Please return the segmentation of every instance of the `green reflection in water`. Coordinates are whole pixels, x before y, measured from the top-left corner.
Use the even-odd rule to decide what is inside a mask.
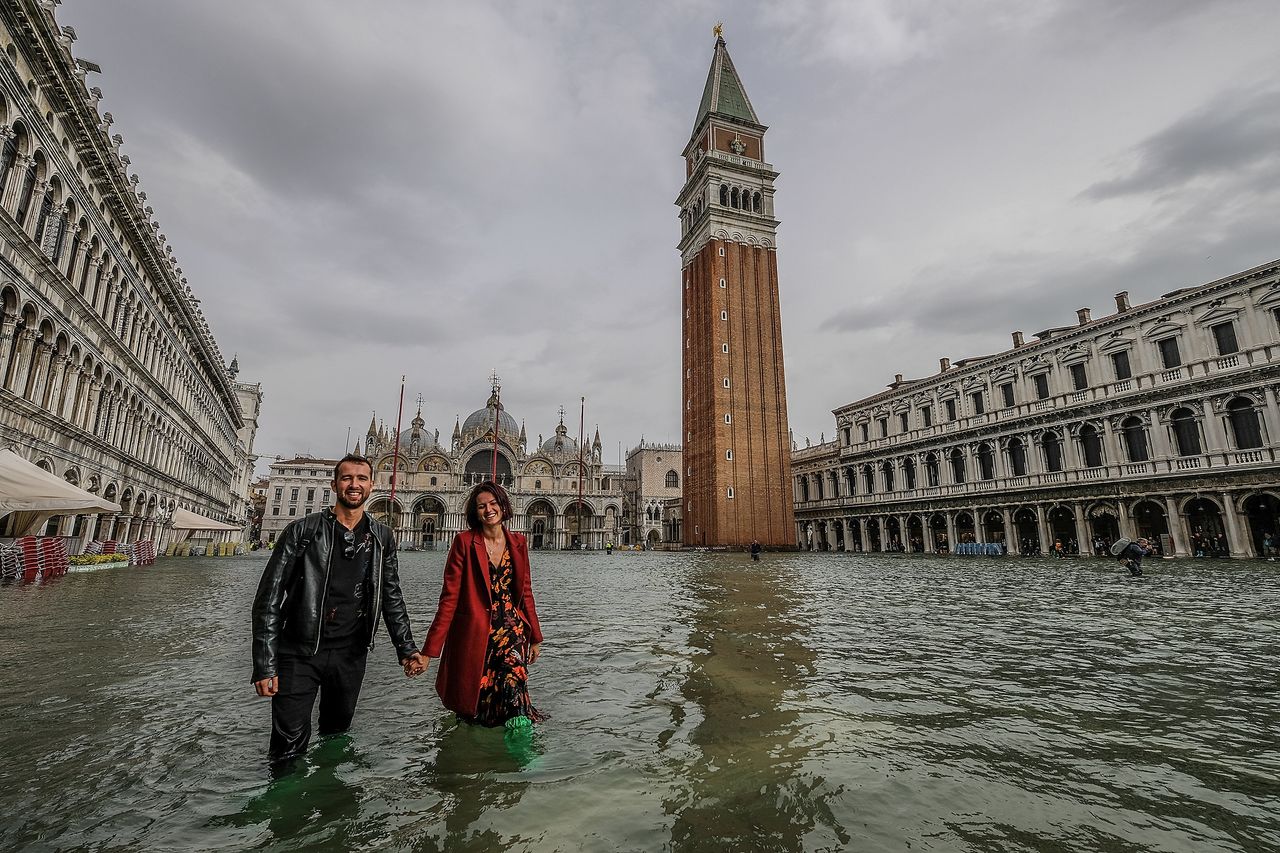
[[[689,580],[701,608],[695,613],[689,643],[694,651],[692,666],[681,693],[702,716],[689,739],[700,751],[686,771],[687,784],[665,803],[667,813],[677,817],[671,831],[671,846],[678,851],[735,850],[802,850],[822,842],[845,844],[850,840],[824,801],[825,779],[807,774],[803,766],[811,748],[801,736],[799,710],[790,697],[793,688],[814,675],[816,655],[804,625],[796,619],[796,575],[771,561],[739,564],[722,558],[706,562]]]

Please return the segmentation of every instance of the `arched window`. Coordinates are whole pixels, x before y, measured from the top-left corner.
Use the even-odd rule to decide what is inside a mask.
[[[41,205],[34,233],[35,240],[43,247],[45,245],[44,238],[46,224],[48,223],[54,207],[54,191],[52,187],[45,192]]]
[[[1013,476],[1019,477],[1027,475],[1027,461],[1025,445],[1020,437],[1014,436],[1008,441],[1008,449],[1010,468]]]
[[[1061,440],[1057,433],[1051,430],[1045,432],[1041,439],[1041,444],[1044,455],[1046,470],[1050,472],[1059,472],[1063,470],[1063,462]]]
[[[874,470],[870,464],[863,465],[863,470],[864,492],[869,495],[875,493]]]
[[[925,457],[926,483],[927,487],[937,487],[939,484],[939,466],[937,457],[932,452]]]
[[[34,191],[38,175],[38,165],[36,160],[32,159],[28,166],[19,195],[19,202],[15,215],[15,219],[20,226],[24,224],[33,202]]]
[[[916,487],[916,466],[914,460],[909,457],[903,460],[904,486],[906,490],[914,490]]]
[[[848,467],[844,469],[847,492],[850,496],[856,494],[857,490],[857,483],[856,472],[853,467]]]
[[[1236,398],[1229,403],[1227,407],[1229,421],[1236,448],[1242,450],[1262,447],[1263,443],[1257,411],[1249,401],[1243,398]]]
[[[952,450],[949,457],[953,476],[953,483],[962,484],[966,482],[966,473],[964,453],[958,448]]]
[[[803,475],[800,479],[800,484],[801,500],[804,502],[810,501],[809,478]]]
[[[891,492],[895,490],[895,481],[893,464],[889,461],[887,461],[882,464],[881,468],[885,490]]]
[[[0,193],[6,185],[7,180],[16,160],[18,152],[18,135],[15,133],[6,140],[3,148],[0,152]]]
[[[1176,446],[1176,453],[1180,456],[1192,456],[1202,453],[1198,427],[1194,414],[1190,409],[1183,408],[1174,411],[1170,419]]]
[[[665,480],[665,484],[667,488],[679,488],[679,480],[678,473],[673,470],[669,470],[666,475]]]
[[[1134,463],[1145,462],[1150,460],[1146,433],[1142,419],[1135,417],[1129,417],[1121,423],[1121,429],[1129,462]]]
[[[740,207],[740,194],[738,188],[735,187],[730,190],[730,206],[736,209]]]
[[[721,206],[728,206],[729,202],[729,191],[727,185],[723,184],[720,186],[719,197],[719,202]]]
[[[752,196],[752,211],[758,214],[762,212],[761,196],[759,192],[755,192]]]
[[[1092,424],[1086,424],[1079,430],[1079,436],[1083,453],[1085,468],[1096,468],[1102,466],[1102,442],[1097,430]]]
[[[978,451],[978,461],[980,478],[985,481],[994,479],[995,474],[994,469],[994,456],[992,448],[989,444],[984,443],[979,446]]]

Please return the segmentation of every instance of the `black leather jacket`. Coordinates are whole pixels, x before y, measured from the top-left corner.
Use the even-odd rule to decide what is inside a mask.
[[[278,675],[277,658],[281,648],[303,654],[315,654],[319,650],[322,633],[321,616],[327,591],[336,518],[331,508],[291,522],[277,542],[259,584],[253,607],[253,682]],[[374,539],[371,568],[372,607],[367,625],[369,632],[369,648],[373,649],[378,619],[381,614],[401,662],[417,651],[398,578],[398,557],[392,531],[369,515],[370,528]]]

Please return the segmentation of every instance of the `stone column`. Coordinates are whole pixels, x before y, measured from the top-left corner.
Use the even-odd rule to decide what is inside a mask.
[[[31,372],[36,355],[35,351],[36,333],[34,329],[24,328],[17,335],[17,344],[14,368],[11,373],[11,380],[7,387],[17,396],[24,397],[28,378]]]
[[[1187,540],[1184,533],[1185,527],[1184,520],[1178,510],[1174,498],[1166,496],[1165,500],[1167,517],[1167,524],[1173,544],[1174,553],[1183,556],[1191,556],[1187,546]]]
[[[911,553],[910,532],[909,534],[908,520],[906,515],[898,515],[900,543],[903,549],[903,553]]]
[[[935,538],[935,533],[930,525],[932,513],[928,513],[922,518],[924,549],[925,554],[937,554],[937,549]]]
[[[983,520],[979,508],[975,505],[970,508],[970,513],[973,520],[974,528],[974,539],[975,543],[986,543],[986,537]]]
[[[1222,454],[1226,452],[1229,444],[1226,436],[1222,413],[1218,411],[1213,401],[1205,401],[1204,409],[1206,409],[1203,424],[1203,428],[1205,444],[1204,451],[1207,454]]]
[[[1000,510],[1002,516],[1002,520],[1004,528],[1004,545],[1008,554],[1021,554],[1021,546],[1013,524],[1013,519],[1011,510],[1002,506]]]
[[[11,367],[16,366],[17,356],[15,352],[11,361],[10,357],[17,332],[17,321],[15,317],[7,317],[0,325],[0,387],[9,388],[9,385],[6,381]]]
[[[1122,501],[1117,501],[1118,505],[1118,522],[1120,537],[1132,540],[1136,538],[1136,532],[1129,505]]]
[[[945,510],[944,514],[946,525],[948,553],[952,554],[956,553],[957,541],[955,517],[955,512],[951,510]]]
[[[1152,460],[1168,460],[1173,456],[1167,424],[1159,422],[1158,412],[1154,409],[1148,410],[1151,423],[1150,436],[1150,453]]]
[[[1083,504],[1077,501],[1073,506],[1075,516],[1076,528],[1077,551],[1081,555],[1092,555],[1091,538]]]
[[[1246,558],[1251,556],[1252,547],[1247,534],[1247,521],[1241,518],[1240,514],[1235,507],[1235,503],[1230,494],[1223,492],[1221,496],[1223,503],[1223,514],[1227,530],[1227,538],[1230,555],[1235,558]]]
[[[1048,514],[1042,504],[1036,504],[1035,508],[1037,519],[1037,525],[1040,541],[1040,550],[1042,555],[1049,555],[1052,551],[1054,540],[1048,521]]]
[[[54,414],[59,414],[65,373],[70,361],[68,357],[59,353],[52,361],[52,365],[42,398],[42,407]]]
[[[1103,418],[1103,445],[1106,458],[1104,460],[1107,465],[1117,465],[1123,463],[1126,458],[1121,448],[1119,438],[1116,434],[1112,418]]]
[[[1277,395],[1280,395],[1280,386],[1273,386],[1264,393],[1265,402],[1262,413],[1262,417],[1264,429],[1264,443],[1269,446],[1273,446],[1280,442],[1280,407],[1277,403]],[[4,352],[3,339],[0,336],[0,353]]]
[[[866,550],[865,541],[863,534],[863,524],[861,518],[856,517],[851,520],[851,527],[854,532],[855,538],[855,551],[863,552]]]
[[[34,350],[34,365],[27,381],[28,392],[24,396],[35,405],[43,407],[44,394],[54,353],[53,345],[37,339]]]

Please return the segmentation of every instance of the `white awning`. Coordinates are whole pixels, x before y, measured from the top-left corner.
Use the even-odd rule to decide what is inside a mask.
[[[238,531],[243,530],[241,526],[217,521],[182,508],[176,508],[171,526],[176,529],[206,531]]]
[[[52,516],[83,513],[122,512],[121,506],[84,490],[31,463],[12,451],[0,451],[0,516],[19,513],[14,531],[19,535],[29,535],[37,530]]]

